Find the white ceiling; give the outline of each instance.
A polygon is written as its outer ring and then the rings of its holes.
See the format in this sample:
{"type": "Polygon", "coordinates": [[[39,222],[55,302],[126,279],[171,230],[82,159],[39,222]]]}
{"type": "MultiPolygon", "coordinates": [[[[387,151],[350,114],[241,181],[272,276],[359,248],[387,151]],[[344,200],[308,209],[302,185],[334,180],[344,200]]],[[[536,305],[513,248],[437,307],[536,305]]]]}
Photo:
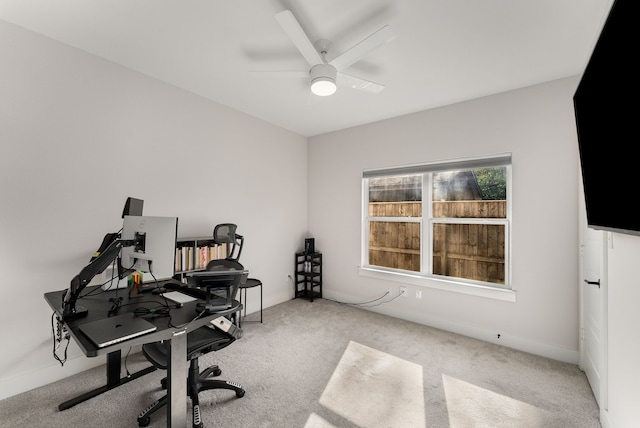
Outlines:
{"type": "Polygon", "coordinates": [[[613,0],[189,0],[0,0],[0,19],[23,27],[306,136],[311,136],[582,73],[613,0]],[[321,98],[309,94],[308,79],[259,75],[256,71],[291,71],[308,70],[309,66],[275,19],[275,12],[290,9],[312,40],[327,39],[334,43],[328,59],[343,52],[385,24],[390,25],[397,35],[394,40],[370,53],[344,71],[387,86],[378,95],[339,86],[336,95],[321,98]]]}

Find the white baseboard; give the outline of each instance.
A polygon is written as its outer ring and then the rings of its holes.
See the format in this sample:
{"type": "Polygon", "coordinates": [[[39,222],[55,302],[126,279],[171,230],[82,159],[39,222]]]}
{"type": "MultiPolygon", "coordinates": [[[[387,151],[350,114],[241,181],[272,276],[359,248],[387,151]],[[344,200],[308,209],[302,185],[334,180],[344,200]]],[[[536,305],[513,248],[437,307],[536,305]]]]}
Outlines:
{"type": "Polygon", "coordinates": [[[83,356],[78,356],[69,359],[65,362],[64,366],[52,359],[52,364],[38,368],[32,371],[20,373],[0,381],[0,400],[14,396],[19,394],[48,384],[82,372],[95,367],[106,364],[106,357],[87,358],[83,356]]]}

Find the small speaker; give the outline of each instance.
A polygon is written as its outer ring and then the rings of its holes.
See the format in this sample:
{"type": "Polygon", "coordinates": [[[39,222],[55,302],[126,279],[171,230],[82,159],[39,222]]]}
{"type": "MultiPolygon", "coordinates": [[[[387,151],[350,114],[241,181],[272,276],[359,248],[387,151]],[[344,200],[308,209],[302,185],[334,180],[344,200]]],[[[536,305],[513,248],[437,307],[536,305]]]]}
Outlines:
{"type": "Polygon", "coordinates": [[[314,253],[315,251],[315,247],[314,238],[306,238],[305,241],[305,253],[314,253]]]}

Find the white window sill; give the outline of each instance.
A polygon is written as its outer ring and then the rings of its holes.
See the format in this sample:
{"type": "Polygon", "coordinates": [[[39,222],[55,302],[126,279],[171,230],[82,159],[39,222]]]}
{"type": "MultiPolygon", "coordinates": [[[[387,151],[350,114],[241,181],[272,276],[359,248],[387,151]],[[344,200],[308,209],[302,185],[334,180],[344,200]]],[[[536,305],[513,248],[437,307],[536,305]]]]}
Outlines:
{"type": "Polygon", "coordinates": [[[426,277],[396,272],[392,272],[376,269],[359,267],[358,269],[361,276],[392,281],[412,285],[431,288],[464,294],[511,302],[516,302],[516,292],[512,290],[459,282],[432,277],[426,277]]]}

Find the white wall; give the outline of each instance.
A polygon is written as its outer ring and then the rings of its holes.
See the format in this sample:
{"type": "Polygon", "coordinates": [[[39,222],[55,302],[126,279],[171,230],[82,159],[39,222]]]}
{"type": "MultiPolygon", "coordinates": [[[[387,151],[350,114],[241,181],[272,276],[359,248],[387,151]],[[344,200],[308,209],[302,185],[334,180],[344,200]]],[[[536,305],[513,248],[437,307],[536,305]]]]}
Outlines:
{"type": "MultiPolygon", "coordinates": [[[[1,334],[4,351],[0,353],[0,398],[13,395],[104,362],[104,358],[86,359],[72,342],[69,362],[63,367],[52,358],[51,310],[42,298],[45,292],[65,289],[100,244],[105,233],[117,231],[122,226],[121,213],[127,195],[145,200],[144,215],[179,216],[179,236],[210,235],[216,223],[235,222],[246,240],[241,262],[264,283],[264,307],[290,299],[294,290],[285,277],[293,270],[293,254],[300,248],[306,235],[307,141],[303,137],[4,22],[0,20],[0,235],[0,290],[3,300],[0,316],[1,334]]],[[[259,309],[259,299],[249,299],[249,312],[259,309]]]]}
{"type": "Polygon", "coordinates": [[[513,159],[512,281],[518,297],[515,303],[494,300],[423,287],[421,301],[415,298],[415,286],[409,285],[409,296],[374,308],[380,312],[495,342],[500,332],[500,344],[570,362],[578,362],[578,216],[577,193],[578,161],[577,140],[573,116],[572,96],[578,81],[574,77],[536,86],[310,138],[309,149],[309,231],[316,239],[316,246],[323,254],[324,289],[326,296],[349,302],[362,302],[380,296],[389,285],[396,291],[400,284],[359,276],[357,269],[360,262],[361,171],[365,169],[511,152],[513,159]]]}

